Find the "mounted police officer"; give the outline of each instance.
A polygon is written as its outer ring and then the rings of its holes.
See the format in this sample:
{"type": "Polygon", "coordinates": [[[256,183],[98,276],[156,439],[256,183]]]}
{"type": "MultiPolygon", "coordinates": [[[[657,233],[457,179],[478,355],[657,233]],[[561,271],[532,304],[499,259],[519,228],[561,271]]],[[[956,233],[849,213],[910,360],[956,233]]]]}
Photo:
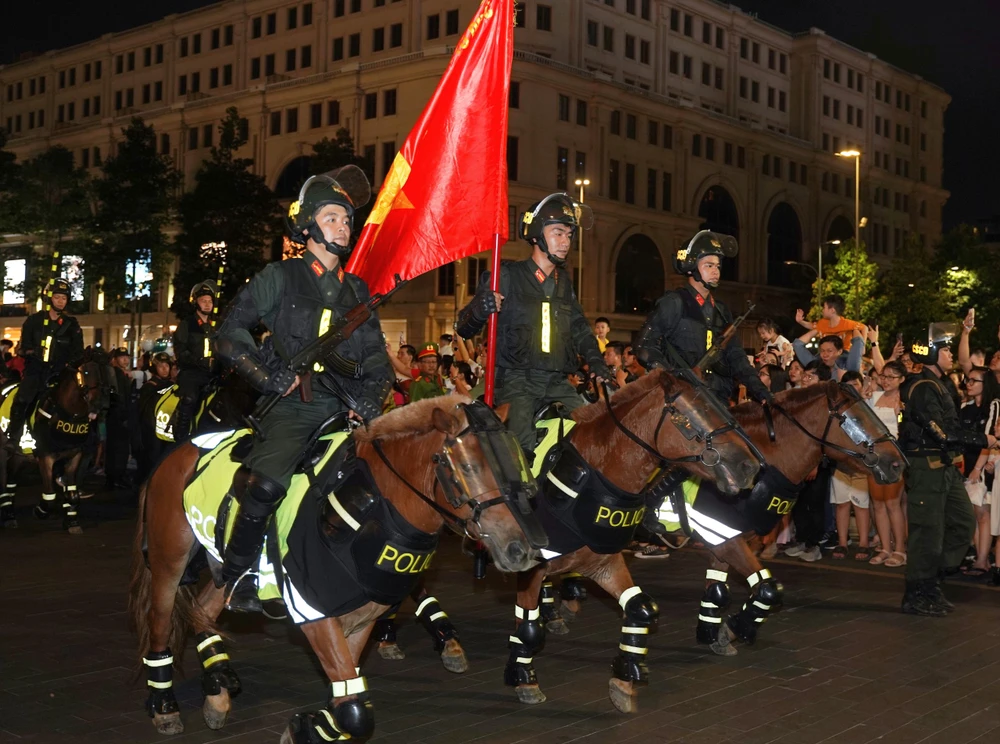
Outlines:
{"type": "Polygon", "coordinates": [[[246,463],[250,471],[248,478],[235,477],[233,489],[240,506],[226,550],[222,576],[227,583],[227,607],[239,611],[259,611],[254,575],[249,573],[256,565],[268,521],[282,499],[308,440],[323,421],[340,411],[365,422],[380,414],[393,377],[376,313],[336,350],[355,371],[350,375],[322,368],[312,375],[313,401],[308,403],[291,394],[300,384],[300,378],[286,366],[289,359],[325,332],[336,319],[370,298],[365,281],[345,272],[341,264],[350,253],[354,213],[370,199],[370,186],[363,172],[355,166],[347,166],[332,173],[308,178],[288,213],[290,240],[305,247],[304,256],[270,264],[243,287],[228,308],[214,340],[217,355],[259,391],[284,395],[261,423],[262,437],[255,439],[246,463]],[[273,333],[261,350],[257,348],[249,331],[261,321],[273,333]]]}
{"type": "Polygon", "coordinates": [[[491,291],[489,273],[484,274],[474,297],[459,315],[456,331],[469,339],[481,330],[491,313],[498,313],[496,392],[496,404],[510,403],[508,426],[526,452],[533,452],[536,442],[533,415],[544,405],[559,401],[569,412],[585,404],[566,378],[579,368],[577,356],[582,355],[593,377],[610,381],[611,376],[573,289],[571,270],[567,268],[567,258],[581,228],[589,229],[593,222],[592,210],[564,193],[553,193],[522,214],[520,236],[533,247],[531,257],[525,261],[504,263],[501,268],[499,293],[491,291]]]}
{"type": "Polygon", "coordinates": [[[899,443],[909,462],[906,474],[908,528],[906,586],[901,608],[904,613],[940,617],[954,609],[941,590],[940,577],[942,572],[957,568],[966,554],[976,526],[972,505],[963,484],[962,453],[964,447],[982,449],[995,446],[997,441],[992,435],[962,430],[958,414],[959,398],[948,376],[954,362],[949,344],[959,332],[958,323],[935,323],[930,325],[926,344],[921,340],[910,346],[911,359],[923,364],[922,372],[908,375],[900,390],[902,411],[899,429],[899,443]]]}
{"type": "MultiPolygon", "coordinates": [[[[689,367],[693,367],[723,334],[727,326],[733,322],[733,316],[724,303],[712,294],[720,279],[722,258],[735,256],[739,250],[736,240],[730,236],[703,230],[696,234],[686,246],[677,252],[673,262],[675,271],[687,277],[687,285],[666,292],[659,300],[640,331],[634,347],[638,360],[646,369],[677,366],[678,359],[689,367]]],[[[743,349],[735,337],[721,351],[718,360],[710,369],[702,370],[708,386],[726,405],[732,400],[736,379],[744,384],[750,397],[761,402],[770,400],[770,394],[748,361],[743,349]]]]}
{"type": "Polygon", "coordinates": [[[25,321],[21,330],[20,353],[25,359],[25,372],[12,407],[10,424],[7,429],[9,446],[17,447],[25,421],[31,406],[51,379],[55,378],[65,367],[78,365],[84,355],[82,331],[76,318],[64,313],[70,297],[70,285],[61,277],[49,283],[44,292],[49,308],[31,315],[25,321]]]}
{"type": "Polygon", "coordinates": [[[216,284],[206,280],[195,285],[190,292],[190,301],[196,312],[179,324],[173,338],[174,351],[179,367],[177,383],[179,399],[173,425],[174,441],[180,443],[188,439],[194,417],[205,390],[212,378],[212,353],[210,341],[212,330],[212,317],[217,291],[216,284]]]}

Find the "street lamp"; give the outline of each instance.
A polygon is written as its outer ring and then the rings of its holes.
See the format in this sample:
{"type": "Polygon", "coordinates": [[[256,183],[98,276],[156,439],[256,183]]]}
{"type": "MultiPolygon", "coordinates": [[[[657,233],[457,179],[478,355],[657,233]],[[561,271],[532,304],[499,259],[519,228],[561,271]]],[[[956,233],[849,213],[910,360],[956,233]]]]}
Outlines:
{"type": "Polygon", "coordinates": [[[808,269],[816,273],[818,278],[821,278],[821,276],[815,267],[810,264],[803,262],[791,260],[785,260],[783,263],[790,266],[795,265],[803,267],[808,269]]]}
{"type": "MultiPolygon", "coordinates": [[[[583,230],[581,227],[578,232],[579,236],[579,257],[578,280],[578,293],[581,306],[583,306],[583,253],[584,241],[583,230]]],[[[579,202],[583,205],[585,198],[585,188],[590,185],[589,179],[583,178],[577,178],[574,183],[579,189],[579,202]]]]}
{"type": "Polygon", "coordinates": [[[859,199],[860,191],[860,162],[861,152],[855,149],[845,150],[836,153],[836,156],[845,158],[852,157],[855,159],[855,205],[854,236],[856,241],[860,243],[860,236],[859,232],[861,224],[860,215],[860,203],[859,199]]]}

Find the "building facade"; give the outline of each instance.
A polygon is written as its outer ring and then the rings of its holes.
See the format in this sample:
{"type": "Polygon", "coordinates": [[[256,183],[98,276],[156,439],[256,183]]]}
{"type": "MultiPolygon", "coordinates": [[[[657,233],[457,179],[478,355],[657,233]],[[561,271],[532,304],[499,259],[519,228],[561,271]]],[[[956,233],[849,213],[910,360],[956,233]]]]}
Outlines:
{"type": "MultiPolygon", "coordinates": [[[[741,255],[726,262],[721,293],[735,309],[751,298],[761,313],[789,315],[805,300],[812,273],[787,261],[814,264],[821,243],[854,235],[856,160],[836,152],[860,150],[859,216],[865,219],[861,234],[875,259],[888,259],[910,234],[931,242],[941,233],[943,114],[951,98],[938,87],[814,29],[793,35],[712,0],[529,0],[518,3],[508,145],[510,232],[504,255],[525,257],[528,247],[513,241],[517,214],[551,191],[579,192],[576,180],[589,180],[581,195],[595,209],[596,227],[584,235],[580,295],[588,316],[608,315],[618,335],[636,328],[664,288],[680,281],[671,268],[672,255],[695,231],[706,226],[738,236],[741,255]]],[[[25,160],[58,143],[72,150],[81,166],[96,169],[135,114],[155,127],[161,152],[170,156],[189,184],[213,143],[218,123],[232,105],[248,120],[247,156],[281,199],[290,199],[309,172],[311,144],[346,127],[379,184],[432,92],[479,0],[318,0],[314,2],[232,0],[0,68],[0,119],[12,136],[7,147],[25,160]]],[[[388,339],[419,343],[447,330],[487,261],[480,254],[415,281],[382,311],[388,339]]],[[[127,320],[94,313],[82,322],[114,344],[127,320]]],[[[163,277],[154,318],[169,327],[167,277],[163,277]]]]}

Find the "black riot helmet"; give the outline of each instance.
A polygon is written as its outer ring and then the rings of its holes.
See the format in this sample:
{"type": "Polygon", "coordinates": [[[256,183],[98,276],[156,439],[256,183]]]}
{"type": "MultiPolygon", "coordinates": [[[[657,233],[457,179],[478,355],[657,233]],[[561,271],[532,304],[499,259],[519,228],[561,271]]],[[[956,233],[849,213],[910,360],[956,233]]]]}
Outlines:
{"type": "Polygon", "coordinates": [[[572,230],[570,251],[576,246],[579,229],[589,230],[593,224],[593,213],[589,206],[576,201],[566,193],[558,192],[546,197],[534,205],[522,215],[519,232],[521,238],[532,245],[537,245],[556,266],[561,267],[565,265],[567,259],[554,256],[549,250],[544,237],[543,230],[546,225],[561,224],[568,226],[572,230]]]}
{"type": "MultiPolygon", "coordinates": [[[[938,356],[941,350],[949,346],[954,339],[960,334],[961,327],[959,323],[949,322],[936,322],[929,325],[926,343],[922,340],[915,341],[911,346],[909,351],[912,360],[927,366],[938,366],[938,356]]],[[[949,370],[942,370],[938,367],[942,374],[946,374],[949,370]]]]}
{"type": "Polygon", "coordinates": [[[53,296],[57,294],[61,294],[65,296],[68,302],[71,297],[71,288],[69,283],[60,277],[49,282],[44,291],[44,296],[51,306],[53,296]]]}
{"type": "Polygon", "coordinates": [[[738,245],[736,239],[731,236],[706,230],[701,230],[684,247],[677,251],[673,263],[676,272],[693,278],[707,287],[716,288],[718,283],[708,285],[701,276],[697,265],[699,259],[713,255],[720,257],[734,257],[738,252],[738,245]]]}
{"type": "Polygon", "coordinates": [[[316,214],[322,207],[333,204],[343,206],[351,219],[352,231],[355,210],[367,204],[371,197],[371,188],[367,177],[361,169],[354,165],[348,165],[334,171],[310,177],[301,187],[298,199],[290,204],[287,219],[291,242],[302,246],[306,245],[310,237],[317,242],[323,244],[328,251],[343,259],[349,255],[352,246],[341,246],[327,241],[316,222],[316,214]]]}
{"type": "Polygon", "coordinates": [[[211,296],[214,302],[216,298],[216,287],[215,283],[208,280],[205,280],[193,286],[189,297],[191,304],[196,304],[197,299],[203,296],[211,296]]]}

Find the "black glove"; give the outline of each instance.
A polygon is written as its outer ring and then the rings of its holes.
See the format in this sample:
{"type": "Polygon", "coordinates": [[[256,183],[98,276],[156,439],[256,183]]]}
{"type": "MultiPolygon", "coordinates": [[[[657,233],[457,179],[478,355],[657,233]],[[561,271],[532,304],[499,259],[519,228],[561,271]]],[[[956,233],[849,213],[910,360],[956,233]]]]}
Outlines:
{"type": "Polygon", "coordinates": [[[592,379],[599,377],[606,381],[610,385],[617,389],[617,382],[616,377],[612,373],[607,365],[603,363],[592,363],[589,365],[590,369],[590,374],[592,379]]]}
{"type": "Polygon", "coordinates": [[[282,368],[275,372],[271,373],[265,384],[263,392],[284,395],[287,390],[294,384],[297,376],[293,370],[286,368],[282,368]]]}
{"type": "Polygon", "coordinates": [[[370,421],[382,414],[382,406],[381,401],[377,401],[370,397],[366,396],[361,396],[356,400],[357,406],[354,411],[366,422],[370,421]]]}
{"type": "Polygon", "coordinates": [[[494,293],[487,284],[477,292],[469,306],[474,317],[481,322],[488,320],[489,315],[499,311],[494,293]]]}

